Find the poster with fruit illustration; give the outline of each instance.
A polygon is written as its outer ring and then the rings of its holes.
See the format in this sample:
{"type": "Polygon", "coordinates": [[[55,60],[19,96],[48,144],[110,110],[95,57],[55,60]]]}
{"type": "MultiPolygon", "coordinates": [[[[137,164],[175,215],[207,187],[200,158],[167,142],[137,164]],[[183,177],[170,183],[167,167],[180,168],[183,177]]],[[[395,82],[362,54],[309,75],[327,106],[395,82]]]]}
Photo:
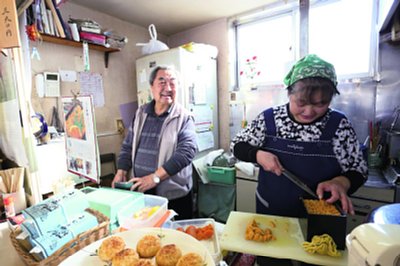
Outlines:
{"type": "Polygon", "coordinates": [[[100,171],[99,156],[94,113],[93,101],[91,96],[81,96],[77,97],[62,97],[63,112],[65,121],[64,125],[66,134],[65,138],[66,142],[67,167],[68,171],[91,180],[98,183],[99,181],[100,171]]]}

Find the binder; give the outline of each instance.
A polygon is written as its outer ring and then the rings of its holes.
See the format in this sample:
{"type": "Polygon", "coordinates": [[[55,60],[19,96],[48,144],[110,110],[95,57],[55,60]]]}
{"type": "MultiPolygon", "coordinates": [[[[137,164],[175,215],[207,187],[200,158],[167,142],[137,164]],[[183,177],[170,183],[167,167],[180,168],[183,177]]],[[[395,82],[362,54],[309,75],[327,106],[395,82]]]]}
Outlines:
{"type": "Polygon", "coordinates": [[[46,0],[46,3],[50,10],[53,15],[53,20],[56,28],[61,38],[66,38],[65,32],[63,26],[61,22],[60,17],[59,17],[54,4],[52,0],[46,0]]]}
{"type": "Polygon", "coordinates": [[[40,7],[40,13],[42,18],[43,28],[43,32],[47,34],[50,34],[50,27],[48,18],[47,13],[47,11],[44,0],[40,0],[40,4],[39,9],[40,7]]]}
{"type": "Polygon", "coordinates": [[[57,14],[62,26],[67,39],[72,40],[72,35],[69,26],[66,22],[62,17],[62,15],[57,5],[57,1],[56,0],[52,0],[54,6],[57,14]]]}

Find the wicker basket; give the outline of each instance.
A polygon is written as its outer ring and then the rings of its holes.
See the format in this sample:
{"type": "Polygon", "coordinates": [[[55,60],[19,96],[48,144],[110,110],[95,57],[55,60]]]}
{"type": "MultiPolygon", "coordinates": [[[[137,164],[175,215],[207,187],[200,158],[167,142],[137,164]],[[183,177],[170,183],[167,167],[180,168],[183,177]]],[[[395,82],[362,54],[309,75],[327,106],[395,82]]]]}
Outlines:
{"type": "Polygon", "coordinates": [[[14,247],[19,255],[26,265],[38,266],[47,265],[56,265],[60,264],[63,260],[72,255],[81,249],[92,243],[109,235],[109,218],[100,212],[89,208],[85,210],[94,215],[97,219],[99,223],[97,226],[85,232],[80,234],[75,238],[71,240],[55,252],[50,256],[40,261],[38,261],[23,247],[19,244],[16,238],[20,231],[12,232],[11,231],[10,236],[11,242],[14,247]]]}

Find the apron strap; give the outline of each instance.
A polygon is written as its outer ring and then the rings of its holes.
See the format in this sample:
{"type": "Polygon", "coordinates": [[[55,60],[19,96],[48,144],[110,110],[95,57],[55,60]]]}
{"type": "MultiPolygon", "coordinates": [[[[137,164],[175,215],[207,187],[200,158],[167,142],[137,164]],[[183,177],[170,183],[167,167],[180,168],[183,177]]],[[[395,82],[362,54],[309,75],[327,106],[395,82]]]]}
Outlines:
{"type": "Polygon", "coordinates": [[[274,136],[276,136],[276,127],[275,123],[274,114],[273,108],[270,108],[264,111],[264,118],[266,122],[266,130],[267,135],[274,136]]]}
{"type": "MultiPolygon", "coordinates": [[[[344,114],[340,112],[335,110],[331,110],[330,116],[328,121],[323,131],[321,136],[321,140],[331,140],[336,132],[336,130],[342,119],[347,118],[344,114]]],[[[264,118],[266,122],[266,130],[267,135],[274,136],[276,136],[276,128],[274,116],[274,112],[273,108],[270,108],[264,111],[264,118]]]]}
{"type": "Polygon", "coordinates": [[[325,126],[320,139],[322,140],[326,140],[331,141],[334,136],[339,125],[342,120],[342,119],[346,118],[344,114],[340,112],[335,110],[331,110],[331,112],[329,115],[329,119],[325,126]]]}

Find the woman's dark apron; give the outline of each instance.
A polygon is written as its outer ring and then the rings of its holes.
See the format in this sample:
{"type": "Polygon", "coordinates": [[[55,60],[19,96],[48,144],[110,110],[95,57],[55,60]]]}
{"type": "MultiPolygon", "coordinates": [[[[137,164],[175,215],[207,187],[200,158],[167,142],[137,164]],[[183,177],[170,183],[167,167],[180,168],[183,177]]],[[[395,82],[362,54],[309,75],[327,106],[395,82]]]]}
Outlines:
{"type": "MultiPolygon", "coordinates": [[[[345,116],[339,112],[332,111],[328,121],[322,133],[320,140],[309,142],[289,140],[280,138],[276,136],[276,126],[272,108],[265,110],[264,115],[267,128],[267,134],[263,149],[276,155],[279,159],[283,167],[297,176],[315,192],[318,183],[340,175],[342,171],[333,150],[332,140],[340,122],[345,116]]],[[[305,217],[305,210],[301,198],[310,198],[310,196],[286,177],[282,175],[278,176],[270,172],[267,172],[260,168],[258,184],[256,194],[256,209],[257,213],[283,216],[300,217],[305,217]]]]}

